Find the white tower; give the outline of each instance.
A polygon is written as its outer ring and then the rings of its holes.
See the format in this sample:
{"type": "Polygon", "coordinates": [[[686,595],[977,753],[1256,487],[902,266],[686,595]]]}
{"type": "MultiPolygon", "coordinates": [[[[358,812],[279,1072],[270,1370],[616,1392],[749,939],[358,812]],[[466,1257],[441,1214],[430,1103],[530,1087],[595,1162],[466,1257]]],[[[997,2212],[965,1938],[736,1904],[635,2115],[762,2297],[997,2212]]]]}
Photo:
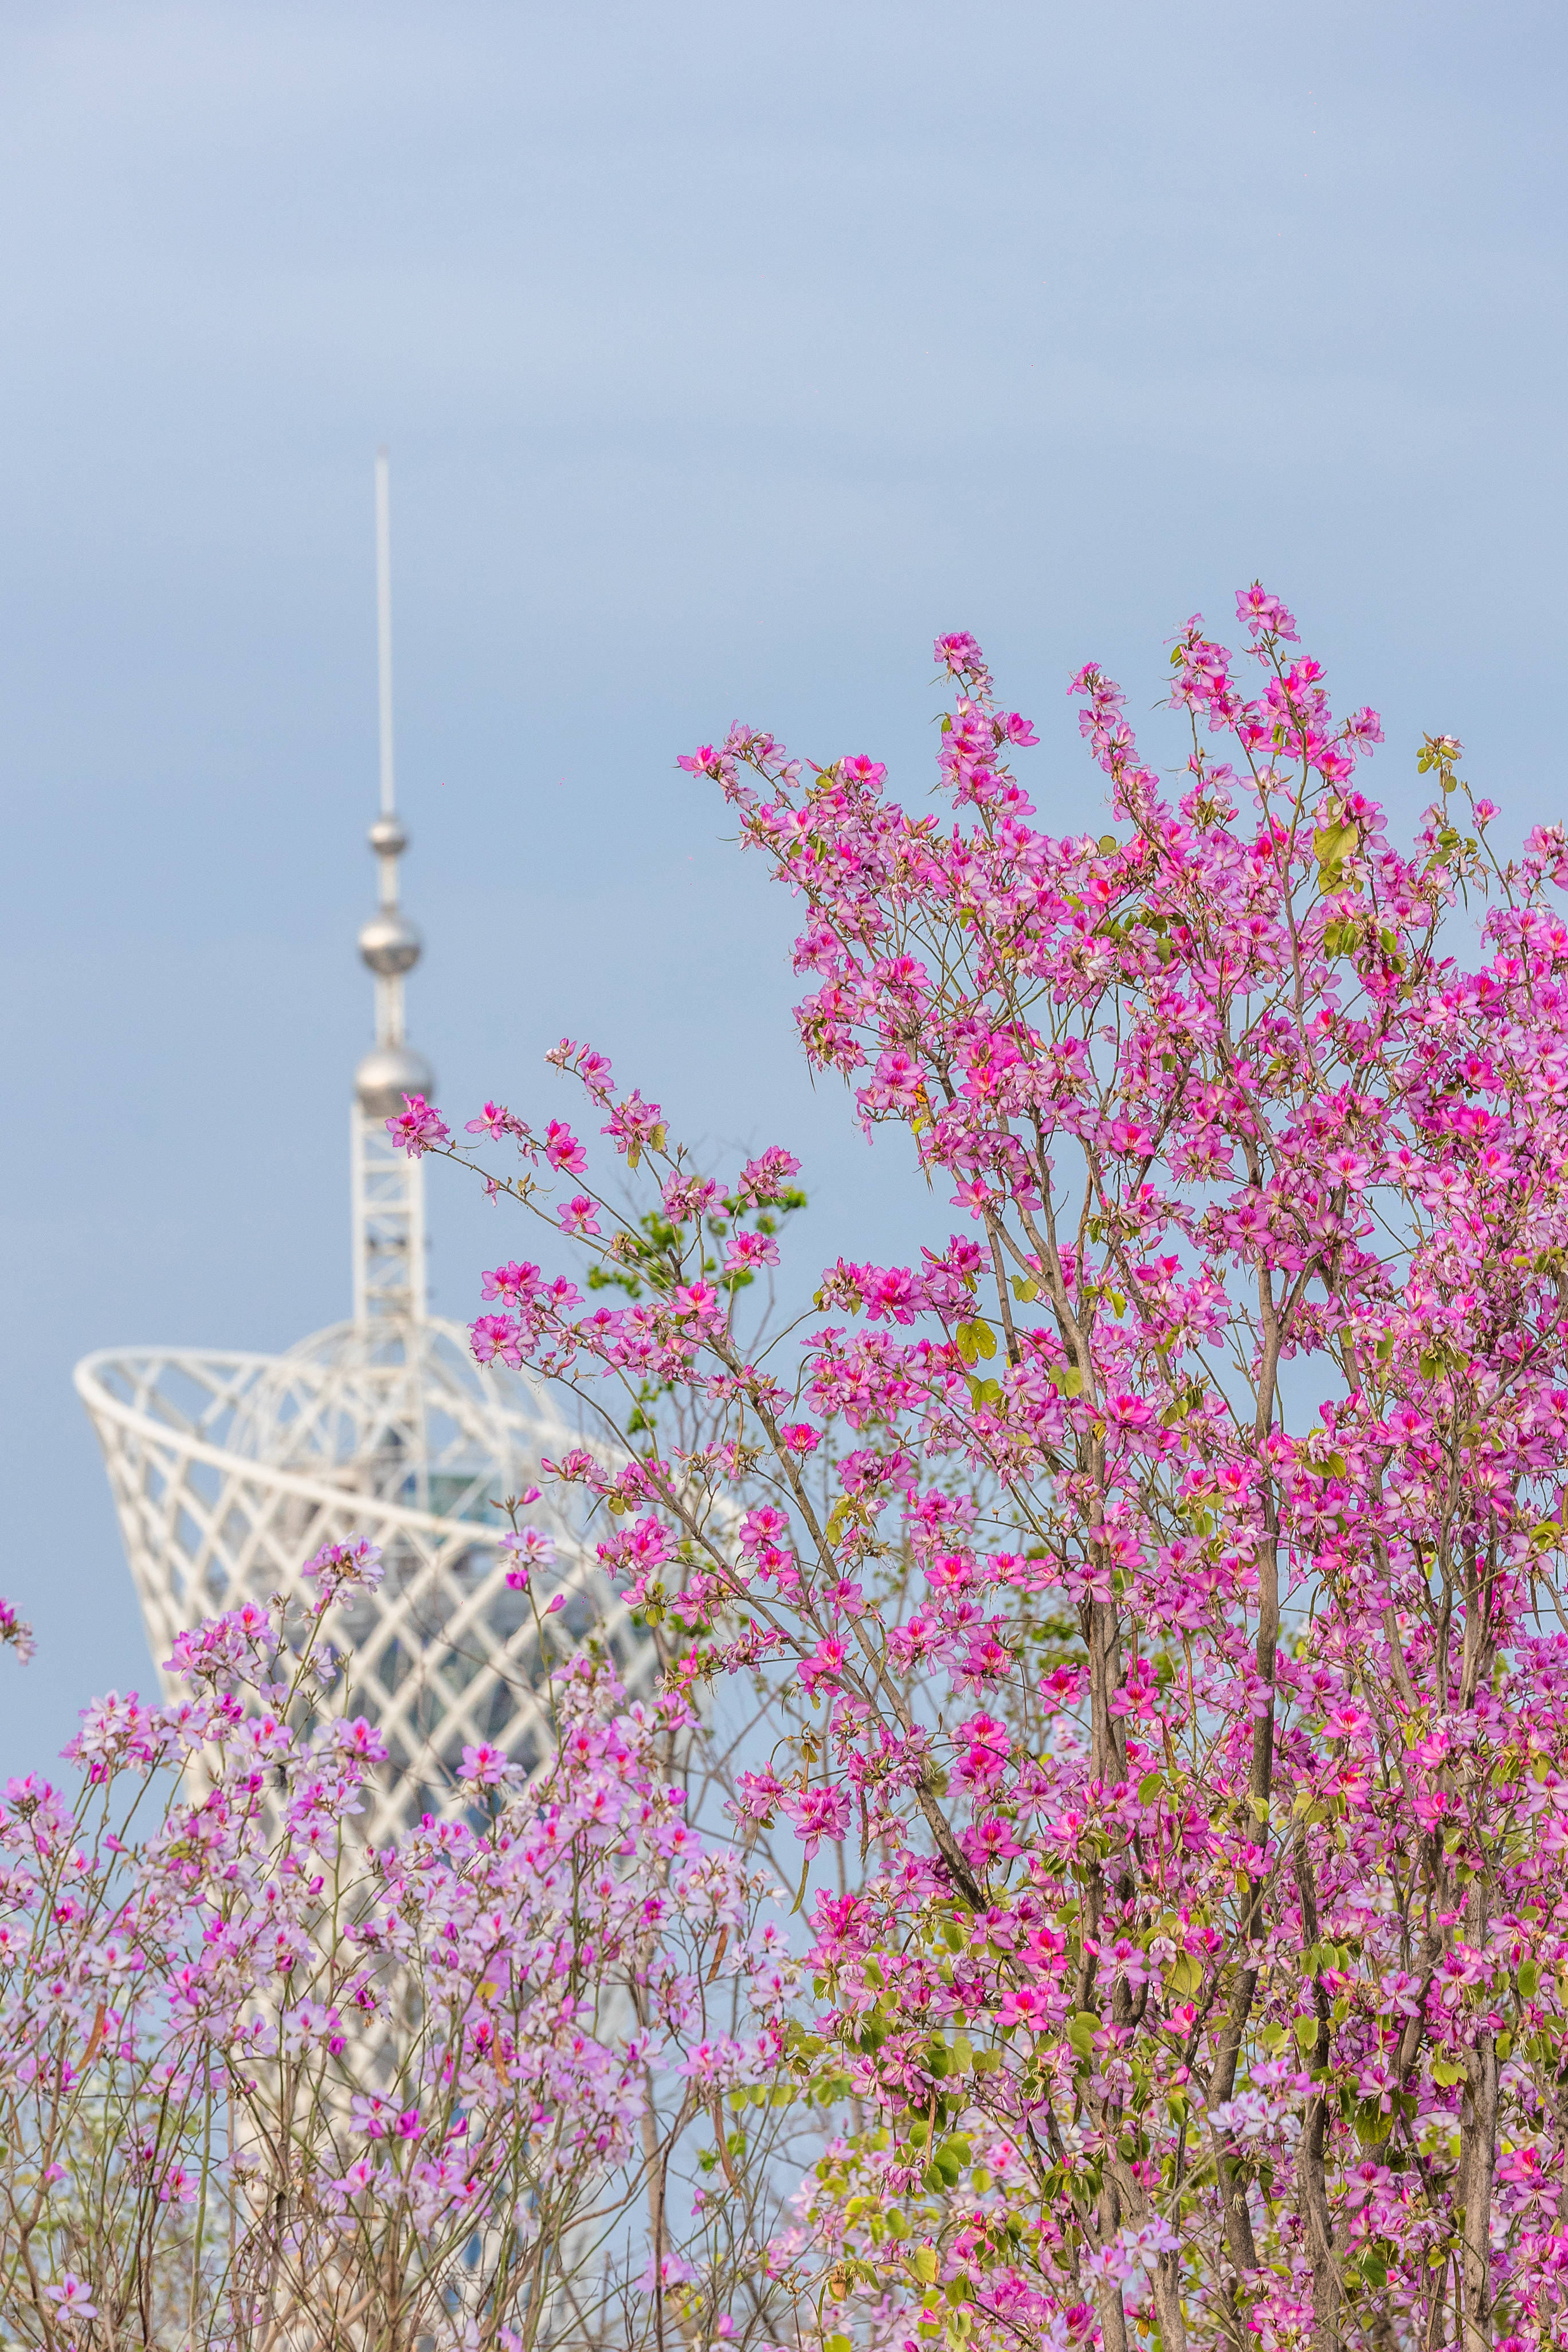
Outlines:
{"type": "Polygon", "coordinates": [[[373,1841],[449,1802],[465,1742],[498,1740],[528,1769],[541,1762],[551,1736],[541,1687],[556,1654],[592,1633],[605,1643],[628,1685],[644,1685],[654,1669],[652,1644],[635,1630],[568,1509],[547,1496],[524,1514],[556,1538],[555,1583],[567,1598],[547,1622],[543,1657],[534,1606],[506,1586],[500,1501],[540,1481],[541,1459],[584,1441],[524,1377],[474,1365],[465,1328],[427,1315],[423,1165],[393,1148],[384,1123],[409,1094],[434,1095],[434,1073],[405,1037],[404,983],[422,944],[399,903],[398,862],[408,843],[395,811],[392,715],[388,471],[384,449],[375,459],[382,809],[368,836],[378,861],[380,908],[360,930],[360,951],[375,977],[376,1042],[357,1068],[351,1119],[353,1315],[276,1357],[170,1347],[100,1351],[78,1364],[74,1381],[100,1442],[153,1656],[162,1668],[178,1631],[244,1601],[300,1591],[299,1569],[321,1544],[356,1534],[383,1547],[384,1581],[330,1619],[326,1630],[347,1657],[346,1675],[331,1701],[380,1724],[393,1763],[387,1791],[361,1824],[373,1841]]]}

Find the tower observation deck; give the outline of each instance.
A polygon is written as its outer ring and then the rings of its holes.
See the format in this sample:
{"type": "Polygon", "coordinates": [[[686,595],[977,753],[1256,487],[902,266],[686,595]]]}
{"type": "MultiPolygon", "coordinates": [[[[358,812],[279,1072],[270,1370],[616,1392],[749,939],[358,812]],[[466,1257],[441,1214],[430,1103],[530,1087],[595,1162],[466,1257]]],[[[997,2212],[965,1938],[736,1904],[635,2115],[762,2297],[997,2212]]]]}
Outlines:
{"type": "MultiPolygon", "coordinates": [[[[346,1596],[322,1629],[345,1660],[333,1703],[376,1721],[387,1739],[391,1769],[361,1828],[375,1843],[450,1801],[466,1742],[499,1741],[525,1769],[541,1763],[551,1739],[535,1614],[527,1594],[508,1589],[500,1500],[540,1482],[541,1461],[583,1440],[526,1376],[473,1363],[467,1329],[426,1312],[425,1167],[393,1146],[384,1123],[409,1094],[435,1095],[435,1073],[405,1037],[405,982],[420,959],[421,937],[400,906],[399,863],[409,843],[395,808],[392,695],[388,468],[384,450],[376,458],[380,811],[368,834],[378,868],[379,907],[359,932],[360,953],[374,977],[375,1043],[357,1066],[350,1118],[353,1314],[278,1355],[170,1347],[103,1350],[78,1364],[74,1381],[100,1444],[153,1654],[162,1668],[178,1632],[247,1601],[304,1592],[299,1570],[319,1546],[356,1535],[382,1547],[385,1576],[377,1591],[346,1596]]],[[[548,1621],[552,1651],[595,1632],[633,1688],[651,1676],[653,1645],[635,1629],[569,1509],[546,1494],[525,1516],[556,1539],[552,1580],[566,1597],[548,1621]]]]}

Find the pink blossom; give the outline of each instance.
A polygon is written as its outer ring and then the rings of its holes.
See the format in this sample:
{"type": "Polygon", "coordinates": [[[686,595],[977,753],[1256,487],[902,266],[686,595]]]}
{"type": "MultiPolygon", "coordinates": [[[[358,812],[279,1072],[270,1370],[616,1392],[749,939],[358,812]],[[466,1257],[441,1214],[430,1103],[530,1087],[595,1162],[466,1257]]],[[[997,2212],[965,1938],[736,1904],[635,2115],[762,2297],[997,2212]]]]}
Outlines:
{"type": "Polygon", "coordinates": [[[514,1590],[525,1589],[534,1570],[548,1568],[555,1559],[555,1539],[545,1530],[530,1527],[505,1533],[500,1538],[500,1549],[511,1555],[512,1564],[507,1574],[506,1582],[514,1590]]]}
{"type": "Polygon", "coordinates": [[[509,1777],[512,1769],[504,1750],[489,1743],[465,1744],[462,1752],[462,1778],[465,1782],[480,1787],[497,1787],[509,1777]]]}
{"type": "Polygon", "coordinates": [[[345,1590],[376,1590],[384,1575],[381,1547],[362,1539],[350,1538],[342,1543],[325,1543],[300,1570],[303,1579],[320,1580],[323,1602],[345,1590]]]}
{"type": "Polygon", "coordinates": [[[563,1231],[576,1237],[599,1237],[602,1232],[595,1204],[589,1196],[580,1193],[574,1196],[559,1209],[557,1220],[563,1231]]]}
{"type": "Polygon", "coordinates": [[[777,1243],[770,1236],[750,1232],[740,1232],[732,1236],[726,1250],[725,1268],[728,1273],[776,1265],[780,1261],[777,1243]]]}
{"type": "Polygon", "coordinates": [[[849,1803],[847,1791],[843,1789],[811,1787],[782,1800],[782,1809],[792,1822],[807,1857],[814,1856],[824,1840],[843,1841],[848,1823],[849,1803]]]}
{"type": "Polygon", "coordinates": [[[487,1100],[480,1117],[466,1121],[466,1131],[472,1135],[483,1135],[493,1140],[500,1140],[507,1133],[522,1139],[528,1132],[506,1108],[487,1100]]]}
{"type": "Polygon", "coordinates": [[[552,1119],[549,1123],[544,1143],[545,1158],[552,1168],[576,1174],[584,1173],[587,1164],[585,1149],[564,1123],[552,1119]]]}
{"type": "Polygon", "coordinates": [[[760,1207],[778,1204],[800,1168],[800,1161],[782,1146],[771,1146],[747,1162],[742,1173],[737,1190],[742,1200],[751,1205],[760,1207]]]}
{"type": "Polygon", "coordinates": [[[427,1105],[424,1097],[405,1095],[405,1112],[385,1120],[387,1131],[410,1158],[416,1158],[449,1140],[451,1132],[437,1110],[427,1105]]]}
{"type": "Polygon", "coordinates": [[[614,1108],[602,1131],[610,1137],[623,1157],[643,1147],[652,1147],[662,1128],[662,1114],[658,1105],[644,1102],[640,1093],[635,1091],[614,1108]]]}
{"type": "Polygon", "coordinates": [[[71,2272],[67,2271],[61,2283],[46,2288],[45,2293],[61,2310],[83,2320],[97,2317],[97,2307],[90,2298],[90,2291],[87,2284],[71,2272]]]}
{"type": "Polygon", "coordinates": [[[21,1663],[26,1664],[35,1654],[36,1645],[32,1627],[20,1618],[11,1602],[0,1598],[0,1646],[9,1646],[15,1649],[21,1663]]]}
{"type": "Polygon", "coordinates": [[[479,1317],[471,1328],[472,1349],[476,1360],[481,1364],[498,1360],[521,1370],[522,1357],[518,1325],[508,1316],[479,1317]]]}

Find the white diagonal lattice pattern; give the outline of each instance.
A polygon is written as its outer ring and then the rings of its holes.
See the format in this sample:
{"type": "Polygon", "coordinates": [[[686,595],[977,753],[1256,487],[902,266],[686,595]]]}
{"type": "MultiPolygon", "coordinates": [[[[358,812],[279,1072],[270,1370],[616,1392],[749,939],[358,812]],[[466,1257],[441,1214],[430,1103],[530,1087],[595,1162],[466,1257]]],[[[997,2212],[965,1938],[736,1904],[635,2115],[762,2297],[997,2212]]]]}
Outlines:
{"type": "Polygon", "coordinates": [[[538,1481],[541,1461],[581,1441],[523,1378],[476,1368],[460,1326],[400,1318],[333,1327],[279,1357],[178,1349],[100,1352],[79,1365],[75,1381],[100,1442],[155,1661],[166,1659],[178,1632],[246,1600],[300,1591],[300,1567],[321,1543],[356,1534],[383,1547],[385,1580],[332,1614],[325,1632],[349,1657],[349,1675],[326,1702],[377,1721],[387,1739],[393,1770],[362,1830],[375,1842],[450,1801],[464,1743],[495,1739],[527,1770],[542,1762],[552,1737],[542,1690],[552,1658],[594,1632],[605,1642],[629,1686],[647,1685],[654,1646],[631,1622],[577,1528],[548,1499],[523,1515],[556,1538],[556,1566],[543,1585],[565,1591],[565,1605],[547,1620],[544,1658],[529,1598],[506,1587],[499,1503],[538,1481]]]}

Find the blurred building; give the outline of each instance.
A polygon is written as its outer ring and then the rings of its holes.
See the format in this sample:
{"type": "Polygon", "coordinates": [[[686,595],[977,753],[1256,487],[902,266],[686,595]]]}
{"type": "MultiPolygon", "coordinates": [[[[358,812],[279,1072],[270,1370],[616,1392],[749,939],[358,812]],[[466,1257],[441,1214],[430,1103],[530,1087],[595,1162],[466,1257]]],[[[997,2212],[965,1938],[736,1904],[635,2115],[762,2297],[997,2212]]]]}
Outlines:
{"type": "Polygon", "coordinates": [[[356,1069],[350,1120],[353,1314],[276,1356],[216,1349],[145,1347],[92,1354],[77,1366],[75,1382],[100,1443],[154,1660],[163,1664],[180,1630],[245,1601],[300,1591],[300,1569],[320,1545],[355,1535],[383,1548],[384,1581],[331,1614],[325,1630],[344,1660],[333,1700],[380,1725],[393,1766],[366,1833],[377,1841],[448,1801],[466,1742],[498,1741],[528,1769],[541,1761],[551,1738],[541,1690],[555,1654],[592,1633],[605,1643],[628,1685],[647,1680],[653,1660],[567,1510],[546,1495],[523,1516],[556,1538],[555,1567],[535,1583],[538,1602],[558,1587],[566,1600],[548,1622],[543,1659],[534,1603],[506,1585],[504,1501],[541,1481],[541,1462],[582,1440],[525,1376],[473,1363],[467,1328],[426,1313],[425,1168],[393,1146],[384,1124],[411,1093],[434,1097],[435,1073],[405,1036],[405,982],[420,957],[421,937],[400,906],[399,862],[408,844],[394,802],[387,469],[384,452],[376,471],[381,716],[381,811],[368,835],[379,871],[379,908],[360,930],[360,952],[374,977],[376,1041],[356,1069]]]}

